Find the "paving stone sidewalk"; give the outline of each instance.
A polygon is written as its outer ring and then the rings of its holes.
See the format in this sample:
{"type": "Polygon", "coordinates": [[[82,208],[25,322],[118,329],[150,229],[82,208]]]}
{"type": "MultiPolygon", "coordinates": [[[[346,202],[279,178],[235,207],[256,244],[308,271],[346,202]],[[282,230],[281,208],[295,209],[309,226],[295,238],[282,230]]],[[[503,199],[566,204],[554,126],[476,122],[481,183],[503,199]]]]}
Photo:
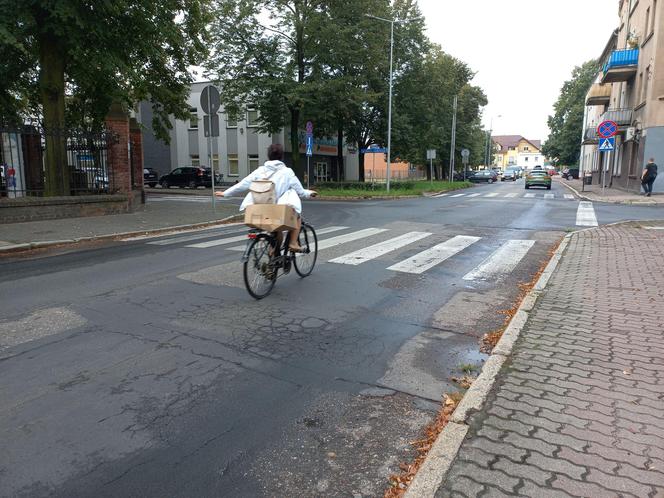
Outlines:
{"type": "Polygon", "coordinates": [[[664,230],[648,230],[630,224],[595,229],[574,234],[558,268],[531,315],[483,410],[471,417],[469,432],[445,480],[437,492],[436,497],[495,497],[506,496],[547,497],[664,497],[664,230]]]}
{"type": "Polygon", "coordinates": [[[558,177],[553,178],[560,183],[572,188],[575,193],[585,199],[592,202],[601,202],[625,204],[652,205],[659,205],[664,204],[664,194],[660,193],[653,193],[651,197],[647,197],[641,194],[630,192],[616,188],[605,188],[603,192],[601,186],[596,184],[583,186],[581,179],[571,180],[566,180],[558,177]]]}

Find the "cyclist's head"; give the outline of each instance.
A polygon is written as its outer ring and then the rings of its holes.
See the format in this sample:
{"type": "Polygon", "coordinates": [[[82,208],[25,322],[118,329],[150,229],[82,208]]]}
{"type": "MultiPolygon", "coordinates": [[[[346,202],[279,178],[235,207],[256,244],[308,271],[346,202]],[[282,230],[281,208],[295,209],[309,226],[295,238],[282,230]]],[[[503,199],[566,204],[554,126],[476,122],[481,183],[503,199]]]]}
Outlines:
{"type": "Polygon", "coordinates": [[[268,147],[267,155],[269,160],[278,160],[282,161],[284,153],[282,144],[273,144],[268,147]]]}

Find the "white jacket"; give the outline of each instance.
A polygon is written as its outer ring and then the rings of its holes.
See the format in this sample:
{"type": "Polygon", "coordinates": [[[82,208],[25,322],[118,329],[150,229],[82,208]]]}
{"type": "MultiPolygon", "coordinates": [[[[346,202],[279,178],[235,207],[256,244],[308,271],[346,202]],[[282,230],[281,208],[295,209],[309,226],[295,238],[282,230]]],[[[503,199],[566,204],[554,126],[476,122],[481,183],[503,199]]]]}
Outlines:
{"type": "MultiPolygon", "coordinates": [[[[263,165],[247,176],[238,183],[224,191],[224,196],[227,197],[243,193],[249,190],[252,182],[258,180],[268,179],[274,183],[279,204],[289,205],[295,209],[298,214],[301,214],[302,208],[300,197],[308,199],[313,191],[304,189],[299,180],[294,173],[292,169],[287,167],[283,162],[276,160],[274,161],[268,161],[263,165]]],[[[248,205],[254,204],[251,191],[245,197],[240,207],[240,211],[244,211],[248,205]]]]}

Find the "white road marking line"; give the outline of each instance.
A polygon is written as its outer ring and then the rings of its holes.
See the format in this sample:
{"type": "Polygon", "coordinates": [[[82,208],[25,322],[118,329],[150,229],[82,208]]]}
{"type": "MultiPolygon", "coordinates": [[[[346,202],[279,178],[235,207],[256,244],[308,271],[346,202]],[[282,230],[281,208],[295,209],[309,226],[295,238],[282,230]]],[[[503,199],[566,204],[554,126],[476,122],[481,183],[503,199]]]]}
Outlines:
{"type": "Polygon", "coordinates": [[[509,273],[514,269],[535,243],[533,240],[509,240],[496,250],[486,259],[463,277],[463,280],[471,281],[476,280],[484,280],[509,273]]]}
{"type": "Polygon", "coordinates": [[[447,193],[441,193],[443,194],[439,194],[432,197],[436,198],[440,198],[445,197],[451,194],[447,193]]]}
{"type": "Polygon", "coordinates": [[[217,239],[210,241],[190,245],[184,246],[188,248],[193,248],[202,249],[219,246],[242,241],[247,240],[247,235],[246,233],[240,236],[222,239],[217,239]]]}
{"type": "Polygon", "coordinates": [[[531,193],[527,193],[523,196],[526,198],[535,198],[536,196],[536,194],[531,193]]]}
{"type": "Polygon", "coordinates": [[[451,196],[451,198],[455,198],[462,197],[466,195],[465,193],[459,193],[461,194],[456,194],[451,196]]]}
{"type": "MultiPolygon", "coordinates": [[[[326,227],[316,231],[317,236],[323,235],[329,233],[342,230],[349,228],[344,226],[333,226],[331,227],[326,227]]],[[[245,245],[231,247],[226,249],[230,251],[243,252],[246,248],[246,243],[245,245]]],[[[319,250],[320,248],[320,241],[319,239],[319,250]]]]}
{"type": "Polygon", "coordinates": [[[518,196],[520,194],[516,193],[509,193],[504,196],[506,198],[513,198],[518,196]]]}
{"type": "Polygon", "coordinates": [[[579,203],[577,212],[576,223],[577,226],[589,226],[593,227],[598,225],[593,204],[590,202],[583,201],[579,203]]]}
{"type": "MultiPolygon", "coordinates": [[[[121,240],[124,242],[129,242],[145,240],[153,239],[168,236],[172,236],[179,231],[175,229],[170,233],[166,233],[152,234],[140,236],[133,237],[121,240]]],[[[242,224],[239,223],[233,223],[229,224],[225,224],[222,226],[218,225],[196,229],[195,232],[216,230],[225,229],[229,227],[236,227],[242,224]]],[[[209,234],[206,234],[203,236],[208,237],[213,236],[209,234]]],[[[234,230],[229,230],[230,232],[234,230]]],[[[186,232],[190,233],[191,231],[186,232]]]]}
{"type": "Polygon", "coordinates": [[[384,232],[388,231],[388,229],[369,228],[323,240],[318,242],[318,251],[333,247],[349,242],[365,238],[384,232]]]}
{"type": "Polygon", "coordinates": [[[574,195],[570,194],[564,194],[564,198],[567,199],[574,199],[574,195]]]}
{"type": "Polygon", "coordinates": [[[499,195],[499,193],[497,193],[493,192],[495,193],[490,193],[485,195],[484,197],[490,198],[491,197],[495,197],[499,195]]]}
{"type": "Polygon", "coordinates": [[[644,226],[643,228],[647,230],[664,230],[664,227],[660,226],[644,226]]]}
{"type": "Polygon", "coordinates": [[[477,197],[481,195],[480,193],[475,193],[468,195],[469,198],[473,197],[477,197]]]}
{"type": "Polygon", "coordinates": [[[388,268],[388,270],[407,273],[420,274],[437,265],[443,262],[481,239],[480,237],[464,236],[455,236],[455,237],[443,243],[421,252],[410,258],[394,265],[388,268]]]}
{"type": "Polygon", "coordinates": [[[183,242],[188,242],[192,241],[206,238],[215,237],[219,238],[236,232],[244,231],[246,227],[237,227],[237,228],[223,232],[219,233],[207,233],[191,235],[188,236],[174,237],[166,239],[149,242],[147,244],[153,245],[157,245],[162,246],[171,245],[183,242]]]}
{"type": "Polygon", "coordinates": [[[544,198],[547,199],[551,199],[555,198],[555,195],[551,193],[546,193],[545,195],[544,193],[544,198]]]}
{"type": "Polygon", "coordinates": [[[421,232],[411,232],[400,236],[356,251],[329,261],[331,263],[343,264],[356,266],[389,253],[432,235],[431,233],[421,232]]]}

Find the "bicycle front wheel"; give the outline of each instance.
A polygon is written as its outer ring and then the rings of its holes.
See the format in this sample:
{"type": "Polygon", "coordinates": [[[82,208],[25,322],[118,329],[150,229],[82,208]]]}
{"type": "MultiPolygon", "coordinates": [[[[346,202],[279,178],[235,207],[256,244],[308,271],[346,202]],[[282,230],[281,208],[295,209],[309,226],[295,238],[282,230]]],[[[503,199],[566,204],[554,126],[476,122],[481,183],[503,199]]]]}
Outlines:
{"type": "Polygon", "coordinates": [[[317,238],[314,228],[310,225],[303,223],[302,224],[298,239],[299,244],[302,248],[302,252],[295,253],[293,263],[296,271],[300,277],[307,277],[313,271],[317,258],[318,245],[317,238]]]}
{"type": "Polygon", "coordinates": [[[274,265],[270,253],[275,246],[275,242],[273,238],[265,234],[259,234],[251,244],[248,253],[248,259],[244,262],[243,269],[244,280],[247,291],[254,299],[262,299],[270,293],[276,281],[278,269],[274,265]]]}

